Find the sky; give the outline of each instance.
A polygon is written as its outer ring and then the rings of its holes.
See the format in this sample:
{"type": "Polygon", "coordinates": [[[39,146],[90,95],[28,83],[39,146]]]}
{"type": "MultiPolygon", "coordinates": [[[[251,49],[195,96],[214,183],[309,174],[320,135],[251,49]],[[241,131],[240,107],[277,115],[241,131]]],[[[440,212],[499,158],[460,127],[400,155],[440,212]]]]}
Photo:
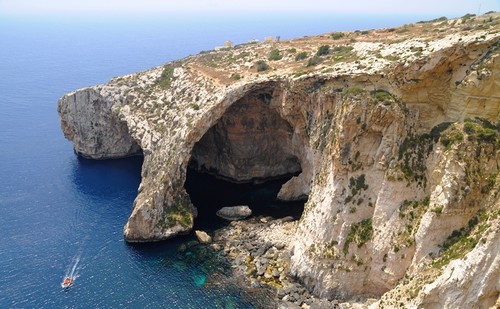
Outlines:
{"type": "Polygon", "coordinates": [[[111,16],[115,17],[126,16],[156,16],[164,14],[212,14],[293,13],[311,13],[334,14],[363,15],[390,15],[394,14],[407,15],[459,17],[467,13],[482,14],[488,11],[500,11],[500,0],[420,0],[416,1],[400,0],[349,0],[345,1],[331,0],[0,0],[0,16],[59,16],[63,17],[80,16],[111,16]]]}

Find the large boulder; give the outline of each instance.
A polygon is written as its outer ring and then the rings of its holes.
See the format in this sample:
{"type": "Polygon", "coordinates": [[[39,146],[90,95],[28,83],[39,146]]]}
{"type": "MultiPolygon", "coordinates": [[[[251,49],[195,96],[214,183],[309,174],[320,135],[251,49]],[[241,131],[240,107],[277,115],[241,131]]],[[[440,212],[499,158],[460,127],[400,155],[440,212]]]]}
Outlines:
{"type": "Polygon", "coordinates": [[[208,244],[212,242],[212,237],[205,232],[203,231],[197,230],[196,229],[195,234],[199,242],[203,244],[208,244]]]}
{"type": "Polygon", "coordinates": [[[233,221],[240,220],[244,219],[248,217],[252,214],[252,211],[248,206],[244,205],[239,205],[241,206],[224,207],[219,210],[216,214],[217,216],[229,221],[233,221]]]}

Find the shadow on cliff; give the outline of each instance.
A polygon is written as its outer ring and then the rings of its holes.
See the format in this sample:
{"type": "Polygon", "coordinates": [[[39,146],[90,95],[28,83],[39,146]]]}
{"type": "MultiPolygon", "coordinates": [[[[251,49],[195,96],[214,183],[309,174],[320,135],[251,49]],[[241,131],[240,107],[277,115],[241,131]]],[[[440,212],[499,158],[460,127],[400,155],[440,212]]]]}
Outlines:
{"type": "Polygon", "coordinates": [[[98,199],[119,197],[125,194],[131,196],[132,202],[137,194],[137,189],[141,180],[141,171],[143,160],[143,156],[136,156],[122,159],[104,160],[96,160],[86,159],[78,156],[74,164],[71,178],[77,190],[81,193],[88,197],[98,199]]]}

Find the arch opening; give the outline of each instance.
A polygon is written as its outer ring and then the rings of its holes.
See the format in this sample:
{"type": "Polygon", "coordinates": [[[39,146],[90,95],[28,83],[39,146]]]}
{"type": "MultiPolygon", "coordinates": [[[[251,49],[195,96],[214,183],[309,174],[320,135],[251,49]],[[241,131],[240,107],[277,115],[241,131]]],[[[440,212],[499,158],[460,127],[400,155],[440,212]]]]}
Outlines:
{"type": "Polygon", "coordinates": [[[300,218],[304,205],[304,198],[293,201],[277,201],[277,197],[282,185],[302,172],[301,162],[294,140],[294,129],[279,113],[275,104],[276,90],[269,86],[248,93],[229,107],[215,125],[213,125],[193,147],[188,167],[185,188],[189,195],[193,204],[198,210],[198,217],[195,221],[195,228],[210,228],[224,223],[215,216],[216,211],[225,206],[248,205],[252,210],[253,216],[271,216],[275,218],[292,216],[296,219],[300,218]]]}

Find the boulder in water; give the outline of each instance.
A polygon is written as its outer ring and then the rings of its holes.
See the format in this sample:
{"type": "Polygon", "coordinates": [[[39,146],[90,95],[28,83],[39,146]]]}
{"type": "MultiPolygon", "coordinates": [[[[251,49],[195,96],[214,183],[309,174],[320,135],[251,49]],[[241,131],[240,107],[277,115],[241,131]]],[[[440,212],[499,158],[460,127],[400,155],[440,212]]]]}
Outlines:
{"type": "Polygon", "coordinates": [[[248,206],[244,205],[239,205],[241,206],[224,207],[217,211],[216,215],[226,220],[231,221],[241,220],[246,218],[252,214],[252,211],[248,206]]]}

